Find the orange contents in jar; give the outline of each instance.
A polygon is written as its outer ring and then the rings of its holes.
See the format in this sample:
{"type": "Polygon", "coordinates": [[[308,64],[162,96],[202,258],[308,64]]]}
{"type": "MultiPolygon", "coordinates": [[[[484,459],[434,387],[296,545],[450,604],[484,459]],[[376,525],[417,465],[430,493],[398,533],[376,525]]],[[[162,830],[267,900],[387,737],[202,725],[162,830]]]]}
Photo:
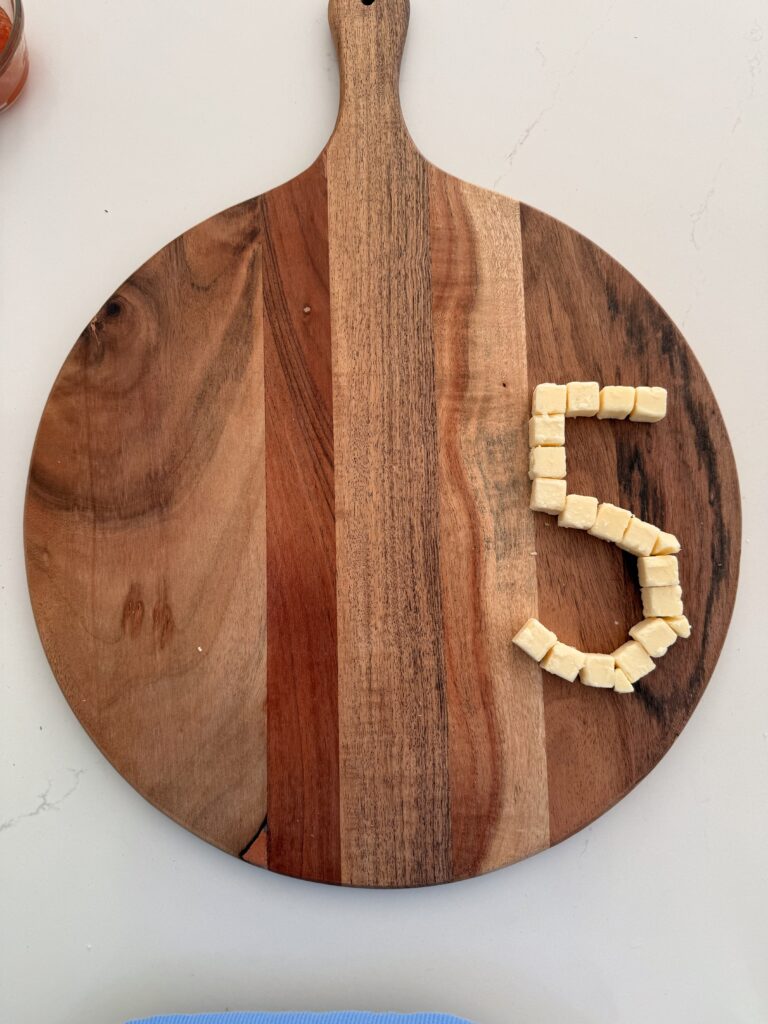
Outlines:
{"type": "Polygon", "coordinates": [[[21,91],[26,81],[28,73],[28,58],[25,40],[22,38],[11,44],[13,23],[8,13],[0,7],[0,111],[10,105],[17,97],[21,91]],[[14,53],[6,52],[9,44],[14,46],[14,53]]]}
{"type": "Polygon", "coordinates": [[[0,53],[4,49],[11,35],[12,23],[8,14],[0,8],[0,53]]]}
{"type": "Polygon", "coordinates": [[[8,15],[4,10],[0,9],[0,51],[3,50],[11,34],[12,23],[8,15]]]}

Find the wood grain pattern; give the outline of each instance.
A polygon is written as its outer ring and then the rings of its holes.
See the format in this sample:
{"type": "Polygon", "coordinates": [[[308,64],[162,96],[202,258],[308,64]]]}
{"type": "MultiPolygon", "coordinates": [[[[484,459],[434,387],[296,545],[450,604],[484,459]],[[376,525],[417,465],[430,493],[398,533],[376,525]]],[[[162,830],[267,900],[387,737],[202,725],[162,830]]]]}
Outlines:
{"type": "Polygon", "coordinates": [[[333,883],[340,880],[334,461],[331,336],[329,303],[328,234],[325,162],[323,157],[303,175],[263,200],[265,375],[270,384],[266,399],[267,589],[269,770],[268,857],[274,871],[333,883]]]}
{"type": "Polygon", "coordinates": [[[304,174],[187,232],[142,266],[101,308],[68,356],[45,408],[33,454],[25,513],[26,556],[33,609],[53,671],[78,717],[117,769],[157,806],[199,835],[250,863],[297,877],[351,885],[406,886],[460,879],[513,862],[572,834],[615,803],[651,769],[683,728],[714,669],[734,602],[740,545],[739,495],[732,453],[712,392],[680,332],[632,276],[581,235],[533,209],[458,181],[428,164],[412,143],[399,110],[398,72],[408,19],[408,0],[331,0],[330,20],[340,57],[342,94],[338,125],[326,149],[304,174]],[[568,488],[626,506],[682,538],[680,565],[693,638],[677,644],[632,696],[622,697],[549,677],[511,644],[513,634],[534,614],[582,649],[613,650],[641,615],[634,558],[528,510],[526,419],[534,385],[572,379],[666,386],[670,413],[660,425],[568,420],[568,488]]]}
{"type": "Polygon", "coordinates": [[[526,379],[526,352],[519,211],[515,202],[467,185],[433,170],[430,196],[434,328],[437,359],[438,424],[440,460],[441,583],[449,696],[452,856],[454,877],[467,877],[548,846],[548,807],[541,676],[537,664],[522,660],[509,640],[536,605],[534,518],[528,510],[527,394],[517,383],[526,379]]]}
{"type": "Polygon", "coordinates": [[[365,17],[336,16],[344,5],[331,6],[331,23],[341,57],[343,98],[340,119],[328,150],[331,305],[334,335],[334,406],[336,410],[336,470],[342,877],[349,884],[395,886],[433,883],[450,879],[447,731],[439,559],[437,446],[429,252],[429,199],[427,167],[408,137],[400,113],[396,79],[404,40],[405,0],[374,5],[365,17]]]}
{"type": "MultiPolygon", "coordinates": [[[[522,213],[529,370],[530,380],[599,379],[618,383],[649,382],[669,389],[668,417],[653,426],[628,422],[568,421],[568,490],[591,494],[626,508],[682,538],[680,566],[687,615],[694,627],[693,639],[673,646],[655,671],[636,686],[637,699],[623,701],[579,687],[565,687],[545,673],[544,693],[552,843],[567,837],[611,806],[654,766],[682,729],[712,673],[727,630],[737,581],[741,538],[738,484],[731,447],[717,406],[695,357],[662,309],[623,268],[581,235],[539,212],[523,206],[522,213]]],[[[539,610],[543,621],[556,623],[560,637],[584,650],[610,651],[626,638],[627,629],[642,618],[635,559],[606,543],[555,527],[550,517],[537,516],[539,610]],[[562,566],[568,566],[567,584],[562,585],[562,566]]]]}
{"type": "Polygon", "coordinates": [[[266,790],[263,374],[259,227],[254,204],[245,204],[194,229],[150,260],[108,300],[80,337],[57,380],[41,421],[32,461],[25,515],[27,568],[38,626],[55,674],[75,712],[112,763],[151,801],[228,852],[239,853],[266,813],[266,790]]]}

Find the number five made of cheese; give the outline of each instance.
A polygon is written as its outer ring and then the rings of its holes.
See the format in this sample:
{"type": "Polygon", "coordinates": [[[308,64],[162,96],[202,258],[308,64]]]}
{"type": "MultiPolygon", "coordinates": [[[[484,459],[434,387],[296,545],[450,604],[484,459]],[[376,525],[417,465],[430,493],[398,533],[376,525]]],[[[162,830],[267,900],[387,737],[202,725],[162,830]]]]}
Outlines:
{"type": "Polygon", "coordinates": [[[681,545],[675,536],[634,516],[632,512],[589,496],[567,493],[566,476],[565,423],[567,418],[588,417],[656,423],[666,415],[667,393],[663,387],[600,386],[597,382],[577,382],[564,384],[542,383],[535,387],[529,424],[529,477],[531,481],[531,511],[557,516],[560,527],[587,531],[592,536],[614,544],[637,557],[644,618],[629,630],[629,640],[610,654],[585,653],[560,641],[555,633],[533,617],[527,621],[512,641],[547,671],[573,683],[578,676],[582,684],[625,694],[634,692],[634,684],[656,668],[654,659],[662,657],[677,639],[690,637],[691,627],[684,613],[677,558],[681,545]]]}

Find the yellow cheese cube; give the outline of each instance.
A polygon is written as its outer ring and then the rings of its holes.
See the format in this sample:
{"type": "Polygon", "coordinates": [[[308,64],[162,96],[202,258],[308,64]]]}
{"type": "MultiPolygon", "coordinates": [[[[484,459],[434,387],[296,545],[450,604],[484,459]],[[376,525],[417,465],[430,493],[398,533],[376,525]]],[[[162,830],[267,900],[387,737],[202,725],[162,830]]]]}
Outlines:
{"type": "Polygon", "coordinates": [[[585,685],[600,688],[613,688],[614,684],[615,661],[613,657],[609,655],[587,653],[585,657],[585,663],[580,672],[580,680],[585,685]]]}
{"type": "Polygon", "coordinates": [[[670,555],[679,553],[681,546],[679,540],[672,534],[661,531],[652,551],[652,555],[670,555]]]}
{"type": "Polygon", "coordinates": [[[513,643],[537,662],[541,660],[557,641],[557,636],[535,618],[530,618],[513,639],[513,643]]]}
{"type": "Polygon", "coordinates": [[[617,543],[621,540],[632,517],[632,512],[608,503],[602,503],[599,505],[595,524],[588,530],[591,535],[610,542],[617,543]]]}
{"type": "Polygon", "coordinates": [[[597,419],[612,419],[623,420],[633,411],[635,400],[635,387],[613,385],[615,386],[606,386],[601,389],[599,397],[599,409],[597,413],[597,419]]]}
{"type": "Polygon", "coordinates": [[[638,556],[646,556],[650,555],[659,533],[658,528],[635,517],[632,517],[621,540],[617,542],[620,548],[638,556]]]}
{"type": "Polygon", "coordinates": [[[567,398],[566,413],[567,417],[594,416],[599,412],[599,386],[597,382],[568,382],[567,387],[567,398]]]}
{"type": "Polygon", "coordinates": [[[678,559],[673,555],[657,556],[652,555],[638,557],[639,582],[642,587],[648,587],[676,585],[680,582],[679,577],[678,559]]]}
{"type": "Polygon", "coordinates": [[[585,666],[585,655],[576,649],[557,641],[541,662],[542,667],[551,673],[569,681],[574,681],[580,670],[585,666]]]}
{"type": "Polygon", "coordinates": [[[542,383],[535,387],[532,400],[532,415],[553,414],[564,414],[566,410],[566,385],[560,385],[552,383],[542,383]]]}
{"type": "Polygon", "coordinates": [[[566,475],[566,447],[549,447],[539,446],[530,449],[529,456],[529,478],[546,477],[553,479],[563,479],[566,475]]]}
{"type": "Polygon", "coordinates": [[[636,682],[654,670],[656,666],[641,644],[634,640],[632,640],[624,644],[613,653],[617,668],[621,670],[632,684],[636,682]]]}
{"type": "Polygon", "coordinates": [[[531,510],[554,515],[562,511],[565,505],[566,497],[566,481],[546,478],[536,478],[532,481],[530,506],[531,510]]]}
{"type": "Polygon", "coordinates": [[[679,616],[669,617],[665,619],[667,623],[675,632],[680,638],[689,638],[691,634],[691,627],[689,621],[683,614],[679,616]]]}
{"type": "Polygon", "coordinates": [[[561,414],[554,415],[537,415],[530,418],[529,423],[529,447],[544,446],[559,446],[565,444],[565,417],[561,414]]]}
{"type": "Polygon", "coordinates": [[[624,694],[634,692],[634,687],[623,671],[617,668],[614,673],[613,686],[615,692],[624,694]]]}
{"type": "Polygon", "coordinates": [[[682,591],[680,586],[668,586],[664,587],[641,588],[641,592],[643,608],[643,614],[647,617],[657,617],[668,618],[682,616],[683,612],[682,591]]]}
{"type": "Polygon", "coordinates": [[[597,515],[598,503],[596,498],[575,494],[567,494],[564,508],[558,516],[558,526],[569,528],[588,530],[594,525],[597,515]]]}
{"type": "Polygon", "coordinates": [[[662,618],[647,618],[634,626],[629,630],[629,634],[634,640],[638,641],[652,658],[659,658],[666,654],[669,647],[676,642],[677,635],[662,618]]]}
{"type": "Polygon", "coordinates": [[[637,387],[635,393],[635,403],[629,419],[635,422],[657,422],[666,416],[667,406],[667,390],[661,387],[637,387]]]}

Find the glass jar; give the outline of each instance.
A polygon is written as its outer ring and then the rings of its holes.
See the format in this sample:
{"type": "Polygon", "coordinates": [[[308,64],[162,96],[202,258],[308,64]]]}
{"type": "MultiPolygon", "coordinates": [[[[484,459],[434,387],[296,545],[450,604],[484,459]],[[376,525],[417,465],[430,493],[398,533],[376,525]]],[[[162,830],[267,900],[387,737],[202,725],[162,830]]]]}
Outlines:
{"type": "Polygon", "coordinates": [[[24,34],[24,14],[21,0],[0,0],[0,112],[10,106],[20,94],[26,81],[28,73],[28,56],[24,34]]]}

